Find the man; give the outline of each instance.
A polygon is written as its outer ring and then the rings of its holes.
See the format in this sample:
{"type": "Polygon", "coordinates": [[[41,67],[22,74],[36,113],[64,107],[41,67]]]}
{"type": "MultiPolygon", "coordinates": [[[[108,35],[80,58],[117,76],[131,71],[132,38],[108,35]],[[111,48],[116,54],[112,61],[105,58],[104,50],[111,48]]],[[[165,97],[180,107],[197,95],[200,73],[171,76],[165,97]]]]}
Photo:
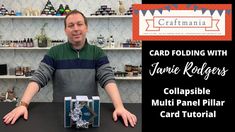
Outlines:
{"type": "Polygon", "coordinates": [[[129,123],[133,127],[136,125],[137,119],[135,115],[134,115],[124,108],[117,86],[114,79],[114,76],[107,57],[101,49],[96,46],[88,44],[86,38],[86,34],[88,30],[88,25],[87,20],[83,13],[75,10],[68,14],[65,18],[64,22],[65,28],[65,32],[68,38],[68,42],[51,48],[48,52],[44,57],[40,64],[38,69],[30,80],[30,82],[28,85],[18,106],[2,118],[5,124],[14,124],[17,119],[22,115],[27,121],[28,117],[28,112],[27,108],[31,100],[36,93],[43,87],[47,84],[49,80],[53,79],[53,102],[62,102],[65,96],[86,95],[91,96],[98,95],[98,90],[96,81],[98,81],[105,90],[111,99],[115,108],[113,113],[113,117],[114,121],[117,121],[117,117],[121,116],[126,127],[129,123]]]}

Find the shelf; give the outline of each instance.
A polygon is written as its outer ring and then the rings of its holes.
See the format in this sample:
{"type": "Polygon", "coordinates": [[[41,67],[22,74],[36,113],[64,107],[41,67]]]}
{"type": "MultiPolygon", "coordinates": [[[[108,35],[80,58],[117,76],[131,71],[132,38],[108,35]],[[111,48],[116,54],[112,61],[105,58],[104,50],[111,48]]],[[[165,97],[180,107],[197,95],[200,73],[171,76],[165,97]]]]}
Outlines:
{"type": "MultiPolygon", "coordinates": [[[[64,16],[0,16],[0,19],[63,19],[66,17],[64,16]]],[[[110,16],[106,15],[108,16],[85,16],[89,19],[92,19],[93,18],[97,19],[102,18],[100,19],[105,18],[132,18],[132,15],[116,15],[110,16]]]]}
{"type": "Polygon", "coordinates": [[[28,77],[22,76],[8,75],[0,75],[0,79],[28,79],[32,77],[30,76],[28,77]]]}
{"type": "MultiPolygon", "coordinates": [[[[23,76],[7,75],[0,75],[0,79],[30,79],[31,77],[32,76],[27,77],[23,76]]],[[[138,77],[115,77],[116,80],[141,80],[141,76],[136,76],[138,77]]]]}
{"type": "Polygon", "coordinates": [[[108,16],[85,16],[89,19],[96,18],[132,18],[132,15],[116,15],[110,16],[106,15],[108,16]]]}
{"type": "Polygon", "coordinates": [[[115,77],[116,80],[142,80],[141,76],[136,76],[138,77],[115,77]]]}
{"type": "Polygon", "coordinates": [[[104,50],[141,50],[141,48],[128,48],[124,47],[126,48],[101,48],[104,50]]]}
{"type": "Polygon", "coordinates": [[[64,16],[0,16],[0,19],[63,19],[66,17],[64,16]]]}
{"type": "MultiPolygon", "coordinates": [[[[47,50],[51,48],[52,47],[0,47],[0,50],[47,50]]],[[[104,50],[141,50],[141,48],[128,48],[124,47],[126,48],[101,48],[104,50]]]]}
{"type": "Polygon", "coordinates": [[[4,50],[2,49],[12,50],[16,50],[14,49],[19,50],[28,50],[29,49],[38,50],[45,49],[43,50],[48,49],[50,49],[50,47],[0,47],[0,49],[4,50]]]}

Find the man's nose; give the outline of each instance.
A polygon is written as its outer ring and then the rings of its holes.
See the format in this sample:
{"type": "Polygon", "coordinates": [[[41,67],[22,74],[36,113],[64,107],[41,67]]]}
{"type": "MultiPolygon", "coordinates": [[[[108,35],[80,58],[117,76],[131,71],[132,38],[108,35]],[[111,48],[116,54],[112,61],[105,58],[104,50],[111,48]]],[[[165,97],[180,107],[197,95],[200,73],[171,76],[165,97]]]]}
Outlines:
{"type": "Polygon", "coordinates": [[[78,30],[79,28],[79,26],[75,24],[74,26],[74,30],[78,30]]]}

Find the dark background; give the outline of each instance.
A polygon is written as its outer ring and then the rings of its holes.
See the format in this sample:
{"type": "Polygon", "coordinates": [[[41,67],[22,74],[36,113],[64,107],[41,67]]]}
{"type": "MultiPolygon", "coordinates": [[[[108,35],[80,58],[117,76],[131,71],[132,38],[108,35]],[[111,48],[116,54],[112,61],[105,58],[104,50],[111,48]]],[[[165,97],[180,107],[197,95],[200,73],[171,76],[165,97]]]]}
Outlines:
{"type": "MultiPolygon", "coordinates": [[[[142,126],[144,132],[149,130],[158,131],[158,130],[165,131],[193,131],[198,130],[202,131],[206,130],[210,131],[215,130],[231,131],[232,125],[234,118],[234,95],[233,91],[235,82],[234,77],[234,47],[233,41],[143,41],[142,50],[143,78],[142,91],[143,95],[142,99],[142,109],[143,113],[142,118],[142,126]],[[152,63],[159,62],[162,67],[175,65],[180,66],[183,71],[184,65],[189,61],[193,61],[195,65],[200,66],[206,61],[210,67],[225,67],[229,70],[224,77],[214,75],[210,75],[208,80],[203,79],[204,76],[195,75],[191,78],[184,76],[180,73],[177,75],[161,75],[149,76],[149,70],[152,63]],[[207,99],[226,100],[225,105],[221,107],[169,107],[152,107],[151,104],[152,99],[158,99],[162,100],[166,98],[171,99],[184,99],[188,100],[201,99],[207,99]],[[170,50],[175,49],[190,50],[194,49],[197,50],[220,49],[228,51],[228,56],[215,56],[207,57],[209,56],[201,57],[203,56],[195,57],[185,57],[159,56],[152,57],[148,54],[151,49],[156,50],[170,50]],[[191,111],[204,111],[206,110],[211,111],[216,110],[217,114],[216,118],[161,118],[159,112],[163,110],[170,111],[184,110],[191,111]],[[184,98],[183,95],[163,95],[163,89],[167,87],[172,88],[176,87],[185,88],[204,87],[211,90],[211,95],[192,95],[184,98]]],[[[232,4],[232,1],[226,0],[176,0],[178,1],[170,0],[166,1],[162,0],[154,1],[142,0],[143,4],[209,4],[232,4]]],[[[233,12],[229,15],[233,15],[234,11],[233,12]]]]}

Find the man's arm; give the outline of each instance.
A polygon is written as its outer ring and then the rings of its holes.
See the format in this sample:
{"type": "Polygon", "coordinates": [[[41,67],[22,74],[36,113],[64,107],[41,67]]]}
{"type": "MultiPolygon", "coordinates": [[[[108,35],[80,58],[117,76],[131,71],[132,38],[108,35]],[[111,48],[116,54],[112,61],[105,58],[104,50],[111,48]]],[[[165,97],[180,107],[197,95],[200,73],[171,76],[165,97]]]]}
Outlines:
{"type": "Polygon", "coordinates": [[[32,101],[31,100],[35,94],[39,91],[39,87],[37,83],[32,81],[32,82],[29,83],[22,97],[21,101],[22,101],[28,104],[32,101]]]}
{"type": "Polygon", "coordinates": [[[23,115],[26,120],[28,119],[28,112],[27,107],[31,101],[31,100],[35,94],[39,91],[39,89],[45,86],[52,77],[52,75],[55,69],[54,66],[54,60],[52,56],[53,51],[51,48],[47,54],[48,55],[45,55],[38,68],[33,75],[30,80],[30,82],[27,87],[23,95],[21,100],[22,104],[11,111],[6,115],[3,118],[4,123],[9,124],[9,123],[14,124],[17,119],[21,116],[23,115]],[[50,54],[51,56],[49,56],[50,54]]]}
{"type": "MultiPolygon", "coordinates": [[[[6,115],[3,118],[3,122],[6,124],[10,124],[8,123],[14,124],[17,119],[21,116],[23,115],[25,120],[29,119],[28,118],[28,111],[26,106],[21,105],[17,107],[10,112],[6,115]]],[[[37,83],[35,82],[30,82],[27,87],[22,97],[21,102],[23,102],[27,104],[28,106],[31,101],[31,100],[35,94],[39,91],[39,87],[37,83]]]]}
{"type": "Polygon", "coordinates": [[[105,54],[103,50],[99,48],[98,50],[96,62],[96,67],[97,73],[96,71],[96,76],[100,84],[100,86],[104,88],[112,101],[115,108],[114,112],[113,113],[113,117],[114,121],[117,121],[119,115],[120,116],[121,116],[124,122],[125,126],[128,126],[128,121],[133,128],[136,125],[137,119],[135,115],[131,113],[127,110],[125,108],[123,105],[120,95],[119,91],[115,82],[114,72],[113,72],[112,68],[109,63],[108,57],[105,54]]]}
{"type": "Polygon", "coordinates": [[[127,110],[124,108],[121,98],[119,91],[117,87],[116,83],[108,83],[105,87],[105,89],[107,93],[112,101],[115,108],[114,112],[113,113],[113,117],[114,121],[117,121],[118,116],[121,116],[124,122],[125,126],[128,126],[128,121],[133,128],[136,125],[137,121],[137,119],[135,115],[131,113],[127,110]]]}

